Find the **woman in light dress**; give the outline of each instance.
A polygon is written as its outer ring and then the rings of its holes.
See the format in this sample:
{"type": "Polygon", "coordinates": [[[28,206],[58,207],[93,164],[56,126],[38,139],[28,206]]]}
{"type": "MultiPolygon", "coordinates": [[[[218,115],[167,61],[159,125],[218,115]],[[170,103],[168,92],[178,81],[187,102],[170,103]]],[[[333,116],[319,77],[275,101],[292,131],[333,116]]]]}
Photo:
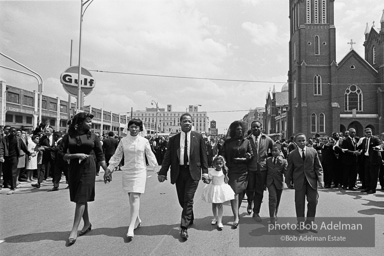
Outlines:
{"type": "Polygon", "coordinates": [[[109,161],[109,165],[104,177],[108,177],[118,166],[124,156],[124,164],[121,168],[122,172],[122,184],[124,191],[128,193],[130,210],[130,221],[127,233],[127,237],[129,241],[133,239],[134,235],[134,230],[140,226],[141,220],[139,216],[140,198],[141,194],[144,193],[145,189],[147,174],[146,157],[150,166],[154,167],[158,166],[156,158],[150,147],[149,141],[145,138],[139,135],[140,131],[143,131],[143,122],[139,119],[131,119],[128,124],[128,129],[129,133],[126,137],[122,138],[114,154],[109,161]]]}

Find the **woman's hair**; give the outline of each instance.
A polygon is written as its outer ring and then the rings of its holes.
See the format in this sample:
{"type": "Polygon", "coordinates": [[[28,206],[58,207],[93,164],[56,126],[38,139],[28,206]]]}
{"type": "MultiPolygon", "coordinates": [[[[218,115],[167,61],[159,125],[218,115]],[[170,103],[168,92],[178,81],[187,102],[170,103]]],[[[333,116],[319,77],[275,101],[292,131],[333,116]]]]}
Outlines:
{"type": "Polygon", "coordinates": [[[143,122],[139,119],[133,119],[128,122],[128,126],[127,126],[129,130],[129,127],[133,124],[137,126],[139,126],[141,132],[142,130],[143,132],[143,122]]]}
{"type": "Polygon", "coordinates": [[[33,135],[31,139],[32,139],[33,142],[35,139],[40,137],[40,136],[36,134],[37,135],[33,135]]]}
{"type": "Polygon", "coordinates": [[[243,132],[242,136],[244,139],[244,137],[247,133],[247,126],[245,122],[238,120],[240,121],[235,121],[230,124],[229,130],[229,134],[230,138],[234,138],[235,136],[237,127],[241,126],[242,128],[242,132],[243,132]]]}
{"type": "MultiPolygon", "coordinates": [[[[68,131],[69,136],[71,136],[72,137],[77,135],[77,130],[76,126],[78,126],[84,123],[84,122],[88,117],[92,119],[93,117],[93,115],[89,113],[83,112],[79,112],[81,113],[76,114],[72,119],[69,126],[68,131]]],[[[88,132],[90,136],[91,131],[88,131],[88,132]]]]}

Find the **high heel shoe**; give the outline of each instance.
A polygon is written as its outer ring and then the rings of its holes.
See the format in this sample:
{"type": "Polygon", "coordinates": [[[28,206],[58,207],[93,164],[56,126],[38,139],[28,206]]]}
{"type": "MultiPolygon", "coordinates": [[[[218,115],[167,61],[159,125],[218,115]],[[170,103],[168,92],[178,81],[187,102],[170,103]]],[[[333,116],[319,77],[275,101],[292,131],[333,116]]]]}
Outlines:
{"type": "Polygon", "coordinates": [[[88,228],[86,230],[82,231],[79,232],[79,236],[82,236],[86,234],[90,231],[91,231],[92,227],[92,224],[90,224],[88,228]]]}
{"type": "Polygon", "coordinates": [[[73,245],[74,243],[75,245],[76,239],[77,238],[68,238],[67,243],[66,247],[67,246],[68,247],[73,245]]]}
{"type": "Polygon", "coordinates": [[[128,243],[129,242],[131,242],[133,240],[134,234],[133,232],[131,233],[128,232],[126,235],[128,243]]]}

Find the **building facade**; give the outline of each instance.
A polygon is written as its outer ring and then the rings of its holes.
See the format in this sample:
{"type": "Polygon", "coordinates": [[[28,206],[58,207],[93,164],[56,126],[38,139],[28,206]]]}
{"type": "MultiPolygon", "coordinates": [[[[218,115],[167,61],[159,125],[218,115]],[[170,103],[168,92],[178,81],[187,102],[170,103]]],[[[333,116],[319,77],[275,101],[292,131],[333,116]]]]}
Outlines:
{"type": "Polygon", "coordinates": [[[275,87],[273,88],[272,92],[268,92],[265,107],[265,116],[264,121],[265,125],[264,128],[264,132],[270,134],[274,134],[277,139],[287,138],[287,114],[289,105],[288,102],[288,85],[287,83],[282,86],[281,92],[276,92],[275,87]]]}
{"type": "MultiPolygon", "coordinates": [[[[147,108],[144,110],[138,110],[132,113],[132,117],[141,119],[149,133],[156,133],[156,122],[157,124],[157,133],[163,133],[172,134],[180,132],[180,116],[186,112],[184,111],[172,111],[172,105],[167,105],[167,109],[161,108],[147,108]]],[[[203,112],[199,111],[198,106],[189,107],[187,112],[192,115],[194,123],[193,126],[195,131],[205,134],[209,131],[209,117],[207,116],[207,112],[203,112]]]]}
{"type": "MultiPolygon", "coordinates": [[[[119,135],[121,134],[131,118],[138,118],[142,120],[146,128],[148,134],[156,134],[156,118],[158,126],[157,132],[170,134],[180,132],[180,128],[179,117],[186,112],[178,111],[172,111],[172,106],[168,104],[166,112],[164,108],[148,108],[144,111],[138,110],[134,112],[124,114],[116,113],[88,105],[84,107],[84,111],[93,114],[93,131],[103,134],[112,131],[119,135]]],[[[1,91],[0,100],[1,107],[0,116],[0,125],[8,125],[30,131],[34,129],[38,126],[38,104],[39,96],[36,91],[30,91],[6,84],[6,81],[0,81],[0,87],[1,91]]],[[[48,121],[53,128],[58,131],[66,131],[67,127],[68,117],[75,113],[76,104],[56,98],[42,95],[42,123],[48,121]]],[[[194,130],[203,133],[207,133],[209,128],[209,118],[206,112],[200,112],[197,105],[187,109],[194,119],[194,130]]]]}
{"type": "Polygon", "coordinates": [[[247,129],[249,130],[251,129],[251,125],[253,121],[260,121],[265,129],[265,118],[264,116],[265,112],[265,108],[261,107],[256,107],[255,109],[251,109],[243,118],[242,121],[244,121],[247,125],[247,129]]]}
{"type": "Polygon", "coordinates": [[[374,135],[384,130],[384,107],[383,103],[384,91],[384,13],[381,19],[381,29],[377,30],[373,27],[365,30],[365,59],[353,50],[351,41],[351,50],[338,64],[336,60],[336,34],[334,20],[334,0],[290,0],[290,29],[288,82],[289,86],[288,137],[298,132],[303,132],[308,136],[312,136],[317,133],[321,135],[328,135],[336,131],[343,131],[352,127],[356,129],[358,135],[362,136],[365,127],[372,127],[374,135]]]}

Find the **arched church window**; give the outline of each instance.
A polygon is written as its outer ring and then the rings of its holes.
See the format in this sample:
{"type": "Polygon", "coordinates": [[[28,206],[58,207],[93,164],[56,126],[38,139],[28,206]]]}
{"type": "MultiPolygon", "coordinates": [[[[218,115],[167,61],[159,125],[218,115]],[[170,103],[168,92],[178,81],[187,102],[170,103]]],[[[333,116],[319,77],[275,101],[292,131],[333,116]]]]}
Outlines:
{"type": "Polygon", "coordinates": [[[314,38],[314,43],[315,55],[319,55],[320,53],[320,38],[317,34],[314,38]]]}
{"type": "Polygon", "coordinates": [[[374,45],[372,48],[372,63],[375,64],[376,64],[376,48],[374,45]]]}
{"type": "Polygon", "coordinates": [[[314,133],[316,132],[317,124],[317,115],[314,113],[312,113],[311,116],[311,132],[314,133]]]}
{"type": "Polygon", "coordinates": [[[325,114],[323,113],[322,112],[319,116],[319,132],[321,133],[325,133],[325,114]]]}
{"type": "Polygon", "coordinates": [[[306,23],[309,24],[311,23],[311,0],[306,0],[306,23]]]}
{"type": "Polygon", "coordinates": [[[326,0],[322,0],[322,7],[321,5],[322,10],[322,14],[321,23],[325,24],[326,22],[327,24],[327,9],[326,2],[327,2],[326,0]]]}
{"type": "Polygon", "coordinates": [[[320,75],[316,75],[314,76],[313,85],[314,91],[314,95],[322,95],[322,79],[320,75]]]}
{"type": "Polygon", "coordinates": [[[317,24],[319,23],[319,0],[314,0],[314,23],[317,24]]]}
{"type": "Polygon", "coordinates": [[[345,100],[345,111],[351,112],[354,109],[356,109],[356,111],[363,111],[363,93],[361,89],[358,86],[354,85],[350,85],[345,91],[345,96],[344,94],[345,100]]]}

